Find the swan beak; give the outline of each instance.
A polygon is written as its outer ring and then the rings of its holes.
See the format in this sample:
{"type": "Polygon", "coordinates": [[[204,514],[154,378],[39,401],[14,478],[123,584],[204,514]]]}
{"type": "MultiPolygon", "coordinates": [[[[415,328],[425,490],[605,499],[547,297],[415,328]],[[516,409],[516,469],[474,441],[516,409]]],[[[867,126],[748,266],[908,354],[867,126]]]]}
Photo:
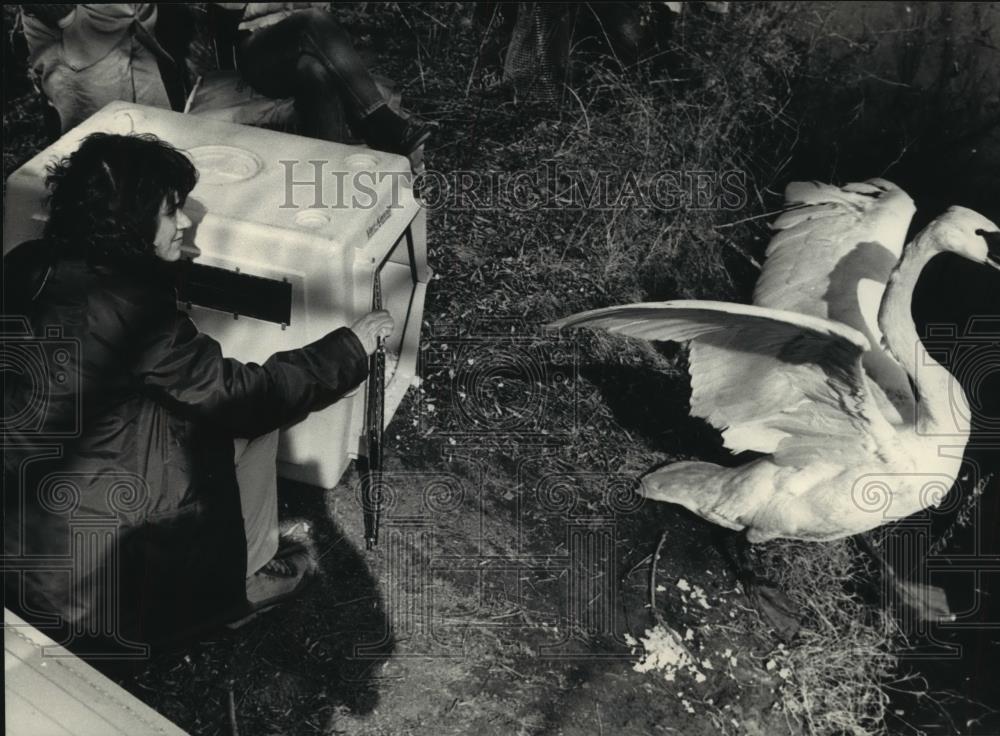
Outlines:
{"type": "Polygon", "coordinates": [[[1000,231],[984,231],[980,230],[977,234],[984,238],[987,244],[988,252],[984,263],[1000,271],[1000,231]]]}

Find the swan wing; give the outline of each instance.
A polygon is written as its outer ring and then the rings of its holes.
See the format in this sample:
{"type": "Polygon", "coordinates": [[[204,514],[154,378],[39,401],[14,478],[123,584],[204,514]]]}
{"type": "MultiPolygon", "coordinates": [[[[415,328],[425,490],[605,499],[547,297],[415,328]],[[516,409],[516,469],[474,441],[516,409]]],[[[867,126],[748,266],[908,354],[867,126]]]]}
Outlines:
{"type": "Polygon", "coordinates": [[[692,383],[691,414],[705,419],[721,431],[727,447],[735,452],[750,450],[774,455],[776,462],[804,466],[819,454],[828,459],[835,454],[870,456],[877,446],[876,434],[883,419],[871,402],[860,358],[870,347],[866,338],[854,328],[826,319],[751,305],[695,300],[683,300],[622,306],[593,310],[568,317],[551,324],[556,328],[590,327],[653,341],[687,341],[691,344],[689,369],[692,383]]]}
{"type": "Polygon", "coordinates": [[[766,249],[766,258],[752,298],[755,305],[797,312],[841,322],[864,334],[872,347],[863,359],[864,366],[876,384],[877,400],[887,415],[899,422],[913,419],[913,396],[907,376],[897,360],[883,349],[878,314],[888,278],[901,256],[906,234],[915,209],[912,199],[899,187],[881,178],[839,187],[817,182],[791,182],[786,189],[785,200],[789,208],[771,225],[776,232],[766,249]]]}
{"type": "Polygon", "coordinates": [[[865,334],[875,349],[880,344],[871,337],[881,337],[876,318],[889,274],[900,259],[907,231],[915,209],[912,198],[889,181],[874,179],[841,187],[815,182],[791,182],[784,191],[787,209],[771,226],[776,232],[768,245],[762,270],[756,285],[753,300],[756,305],[792,311],[842,322],[865,334]]]}

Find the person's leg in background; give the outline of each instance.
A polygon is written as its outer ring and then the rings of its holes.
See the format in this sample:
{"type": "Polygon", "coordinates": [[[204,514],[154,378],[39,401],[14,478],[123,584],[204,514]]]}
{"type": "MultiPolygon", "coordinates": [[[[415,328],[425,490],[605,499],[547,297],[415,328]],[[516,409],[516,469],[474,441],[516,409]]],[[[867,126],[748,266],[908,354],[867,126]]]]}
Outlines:
{"type": "Polygon", "coordinates": [[[334,92],[326,68],[318,59],[311,55],[301,54],[295,63],[297,86],[294,94],[297,117],[299,123],[298,132],[304,136],[345,143],[351,139],[349,121],[352,116],[339,95],[334,92]]]}
{"type": "Polygon", "coordinates": [[[352,44],[348,35],[325,10],[312,9],[295,13],[277,23],[242,35],[239,46],[239,63],[242,75],[257,91],[269,96],[294,96],[303,134],[336,141],[343,131],[344,110],[359,133],[372,148],[408,155],[425,142],[429,134],[427,126],[413,124],[391,109],[352,44]]]}

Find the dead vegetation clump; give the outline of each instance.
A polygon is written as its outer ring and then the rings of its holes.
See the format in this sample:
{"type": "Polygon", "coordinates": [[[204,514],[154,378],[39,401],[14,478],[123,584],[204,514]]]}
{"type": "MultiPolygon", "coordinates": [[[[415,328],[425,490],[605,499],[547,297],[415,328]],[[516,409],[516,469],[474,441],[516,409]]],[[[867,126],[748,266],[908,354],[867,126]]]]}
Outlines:
{"type": "Polygon", "coordinates": [[[806,622],[795,645],[779,648],[765,665],[765,669],[777,671],[783,682],[779,689],[780,703],[789,720],[790,728],[809,734],[850,734],[854,736],[874,736],[886,733],[885,715],[889,700],[888,687],[896,683],[898,662],[895,653],[906,644],[891,611],[863,600],[857,591],[858,582],[871,578],[872,570],[859,560],[857,548],[848,540],[821,544],[783,540],[767,544],[758,551],[762,573],[779,584],[802,609],[806,622]]]}

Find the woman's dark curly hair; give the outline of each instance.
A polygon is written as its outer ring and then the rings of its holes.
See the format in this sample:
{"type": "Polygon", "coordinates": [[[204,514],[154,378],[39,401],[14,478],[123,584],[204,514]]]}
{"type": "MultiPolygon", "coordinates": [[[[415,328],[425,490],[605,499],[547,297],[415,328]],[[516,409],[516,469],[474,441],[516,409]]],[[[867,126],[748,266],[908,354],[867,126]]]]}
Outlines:
{"type": "Polygon", "coordinates": [[[65,254],[84,258],[92,264],[151,261],[155,257],[154,238],[158,227],[160,210],[164,200],[174,209],[181,207],[197,182],[197,170],[185,155],[169,144],[152,135],[121,135],[96,133],[87,137],[74,153],[49,166],[46,181],[49,191],[49,218],[44,235],[65,254]]]}

